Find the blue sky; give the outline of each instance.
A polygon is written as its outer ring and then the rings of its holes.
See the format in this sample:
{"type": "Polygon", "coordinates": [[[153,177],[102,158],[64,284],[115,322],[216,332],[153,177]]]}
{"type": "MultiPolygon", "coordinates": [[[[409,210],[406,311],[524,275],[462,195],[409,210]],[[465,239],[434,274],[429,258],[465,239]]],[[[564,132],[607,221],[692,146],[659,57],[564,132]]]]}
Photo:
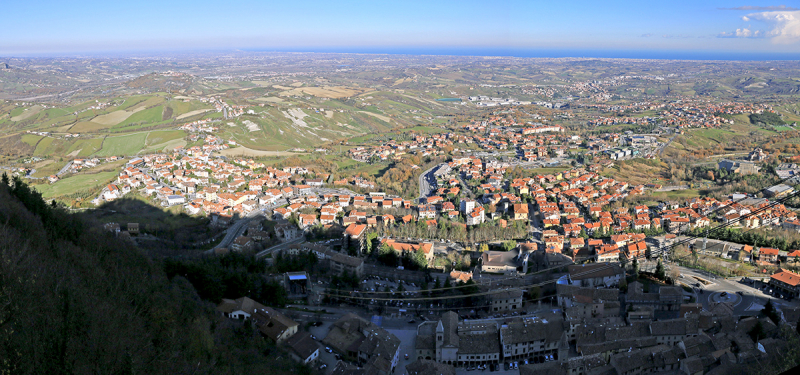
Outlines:
{"type": "Polygon", "coordinates": [[[222,50],[233,49],[351,50],[355,48],[430,48],[563,49],[751,52],[762,53],[800,53],[800,10],[781,3],[751,1],[744,3],[721,1],[650,0],[646,1],[524,1],[520,0],[474,1],[426,0],[262,1],[231,0],[227,1],[145,1],[127,2],[105,1],[30,1],[5,2],[3,6],[3,31],[0,35],[0,56],[44,54],[62,55],[93,52],[222,50]]]}

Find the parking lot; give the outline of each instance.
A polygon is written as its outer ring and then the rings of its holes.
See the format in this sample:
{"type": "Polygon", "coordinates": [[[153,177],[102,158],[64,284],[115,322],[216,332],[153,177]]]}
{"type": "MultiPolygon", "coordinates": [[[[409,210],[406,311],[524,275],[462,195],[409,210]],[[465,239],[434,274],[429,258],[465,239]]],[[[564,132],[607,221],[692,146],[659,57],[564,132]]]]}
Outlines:
{"type": "MultiPolygon", "coordinates": [[[[398,313],[403,312],[399,310],[406,310],[409,316],[415,313],[410,309],[419,309],[424,308],[423,303],[417,303],[403,302],[398,299],[402,298],[415,297],[420,296],[420,286],[415,283],[398,280],[396,281],[376,276],[370,276],[362,280],[360,289],[366,293],[377,292],[373,295],[377,298],[387,298],[398,297],[397,301],[390,302],[385,306],[396,308],[398,313]],[[384,293],[387,291],[392,292],[391,294],[384,293]]],[[[370,300],[368,304],[375,305],[379,301],[370,300]]]]}

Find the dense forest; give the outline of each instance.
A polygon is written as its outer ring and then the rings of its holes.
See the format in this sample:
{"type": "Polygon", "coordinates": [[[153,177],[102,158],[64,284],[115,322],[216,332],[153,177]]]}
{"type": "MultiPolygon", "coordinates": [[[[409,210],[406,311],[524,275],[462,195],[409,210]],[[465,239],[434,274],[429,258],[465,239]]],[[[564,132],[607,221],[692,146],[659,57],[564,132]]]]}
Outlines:
{"type": "MultiPolygon", "coordinates": [[[[294,364],[285,353],[247,327],[236,325],[215,314],[213,302],[202,299],[188,279],[178,275],[168,278],[161,261],[150,259],[130,243],[116,238],[112,233],[102,231],[100,225],[69,213],[65,209],[44,202],[39,194],[17,179],[10,181],[4,176],[0,188],[0,374],[169,374],[308,373],[310,369],[294,364]]],[[[216,290],[208,293],[207,298],[235,297],[216,290]]]]}

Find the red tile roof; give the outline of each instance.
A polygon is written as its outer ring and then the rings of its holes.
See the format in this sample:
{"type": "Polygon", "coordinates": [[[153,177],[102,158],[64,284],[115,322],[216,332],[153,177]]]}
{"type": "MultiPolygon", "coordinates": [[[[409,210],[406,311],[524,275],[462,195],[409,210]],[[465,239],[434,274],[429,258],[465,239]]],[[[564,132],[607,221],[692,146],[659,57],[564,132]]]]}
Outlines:
{"type": "Polygon", "coordinates": [[[777,255],[779,254],[779,250],[774,248],[760,248],[759,253],[761,255],[777,255]]]}
{"type": "Polygon", "coordinates": [[[800,282],[800,275],[796,274],[792,272],[783,270],[783,271],[777,273],[771,276],[771,278],[792,286],[797,286],[800,282]]]}
{"type": "Polygon", "coordinates": [[[356,237],[360,236],[364,231],[366,229],[366,225],[360,224],[352,224],[347,227],[347,228],[345,232],[346,235],[348,235],[356,237]]]}

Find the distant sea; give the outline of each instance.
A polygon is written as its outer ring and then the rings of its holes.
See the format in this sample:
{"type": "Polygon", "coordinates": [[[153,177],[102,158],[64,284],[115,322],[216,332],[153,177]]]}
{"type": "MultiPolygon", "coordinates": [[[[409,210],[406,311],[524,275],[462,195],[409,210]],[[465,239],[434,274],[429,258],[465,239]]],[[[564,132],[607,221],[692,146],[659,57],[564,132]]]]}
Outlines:
{"type": "Polygon", "coordinates": [[[502,56],[528,58],[615,58],[638,59],[681,60],[716,60],[739,61],[800,60],[800,53],[748,52],[698,51],[633,50],[591,50],[569,49],[522,49],[500,48],[435,48],[427,47],[423,48],[373,47],[352,47],[332,48],[328,47],[310,48],[298,49],[246,49],[246,51],[257,52],[303,52],[336,53],[384,54],[399,55],[440,55],[463,56],[502,56]]]}

